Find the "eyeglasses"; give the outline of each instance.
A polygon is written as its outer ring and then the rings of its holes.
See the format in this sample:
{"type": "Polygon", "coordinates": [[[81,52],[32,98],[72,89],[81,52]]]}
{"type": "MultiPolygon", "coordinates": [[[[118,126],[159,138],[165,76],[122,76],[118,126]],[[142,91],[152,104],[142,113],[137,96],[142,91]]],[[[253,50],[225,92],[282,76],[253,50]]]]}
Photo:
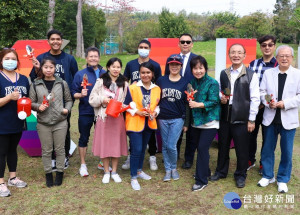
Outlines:
{"type": "Polygon", "coordinates": [[[270,43],[268,44],[265,43],[261,44],[262,49],[263,48],[266,48],[268,46],[270,48],[274,46],[276,44],[272,43],[270,43]]]}
{"type": "Polygon", "coordinates": [[[182,45],[186,43],[187,44],[191,44],[192,41],[187,41],[181,40],[180,42],[182,45]]]}
{"type": "Polygon", "coordinates": [[[279,55],[277,56],[282,59],[285,58],[289,58],[293,56],[291,55],[279,55]]]}
{"type": "Polygon", "coordinates": [[[17,49],[13,48],[4,47],[3,50],[15,50],[17,49]]]}
{"type": "Polygon", "coordinates": [[[242,55],[246,53],[242,52],[231,52],[228,54],[233,55],[242,55]]]}

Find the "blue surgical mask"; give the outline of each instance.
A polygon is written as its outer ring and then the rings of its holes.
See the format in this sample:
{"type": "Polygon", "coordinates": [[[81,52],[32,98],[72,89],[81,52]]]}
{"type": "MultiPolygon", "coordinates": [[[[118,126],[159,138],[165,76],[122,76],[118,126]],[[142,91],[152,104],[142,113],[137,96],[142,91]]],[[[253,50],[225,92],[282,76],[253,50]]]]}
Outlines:
{"type": "Polygon", "coordinates": [[[148,49],[138,49],[138,53],[140,57],[145,58],[147,58],[149,55],[150,50],[148,49]]]}
{"type": "Polygon", "coordinates": [[[2,65],[4,69],[8,71],[12,71],[16,69],[17,67],[17,61],[15,60],[3,60],[3,64],[2,65]]]}

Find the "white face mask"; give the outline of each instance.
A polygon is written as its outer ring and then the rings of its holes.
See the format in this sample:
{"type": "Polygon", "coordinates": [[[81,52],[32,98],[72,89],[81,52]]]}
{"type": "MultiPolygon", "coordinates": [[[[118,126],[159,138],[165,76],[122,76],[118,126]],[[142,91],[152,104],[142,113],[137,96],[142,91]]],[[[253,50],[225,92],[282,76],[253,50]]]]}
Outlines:
{"type": "Polygon", "coordinates": [[[138,53],[140,57],[145,58],[147,58],[149,55],[150,50],[148,49],[138,49],[138,53]]]}
{"type": "Polygon", "coordinates": [[[16,69],[17,67],[17,61],[15,60],[3,60],[3,64],[2,65],[4,69],[8,71],[12,71],[16,69]]]}

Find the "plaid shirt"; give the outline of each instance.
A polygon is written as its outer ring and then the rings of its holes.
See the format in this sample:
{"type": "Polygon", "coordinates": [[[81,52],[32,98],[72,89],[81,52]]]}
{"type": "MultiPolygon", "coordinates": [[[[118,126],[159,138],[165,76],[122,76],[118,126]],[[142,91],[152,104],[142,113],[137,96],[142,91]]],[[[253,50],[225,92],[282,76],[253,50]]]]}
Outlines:
{"type": "Polygon", "coordinates": [[[263,60],[263,58],[257,59],[253,61],[249,64],[249,68],[255,72],[256,72],[258,77],[259,77],[259,84],[260,84],[263,77],[264,71],[271,68],[276,67],[278,64],[275,58],[276,57],[273,57],[270,62],[265,63],[263,60]]]}

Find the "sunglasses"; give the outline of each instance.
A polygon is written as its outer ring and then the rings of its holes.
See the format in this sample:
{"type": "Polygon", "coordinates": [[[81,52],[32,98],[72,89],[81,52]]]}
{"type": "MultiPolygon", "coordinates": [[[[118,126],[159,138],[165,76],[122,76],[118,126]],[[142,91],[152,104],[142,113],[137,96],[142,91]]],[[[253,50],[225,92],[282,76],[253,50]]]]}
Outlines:
{"type": "Polygon", "coordinates": [[[183,40],[179,42],[182,44],[186,44],[184,43],[188,44],[191,44],[192,41],[185,41],[183,40]]]}
{"type": "Polygon", "coordinates": [[[275,44],[274,43],[264,44],[266,43],[262,44],[261,45],[262,48],[266,48],[268,46],[270,48],[274,46],[275,44]]]}

